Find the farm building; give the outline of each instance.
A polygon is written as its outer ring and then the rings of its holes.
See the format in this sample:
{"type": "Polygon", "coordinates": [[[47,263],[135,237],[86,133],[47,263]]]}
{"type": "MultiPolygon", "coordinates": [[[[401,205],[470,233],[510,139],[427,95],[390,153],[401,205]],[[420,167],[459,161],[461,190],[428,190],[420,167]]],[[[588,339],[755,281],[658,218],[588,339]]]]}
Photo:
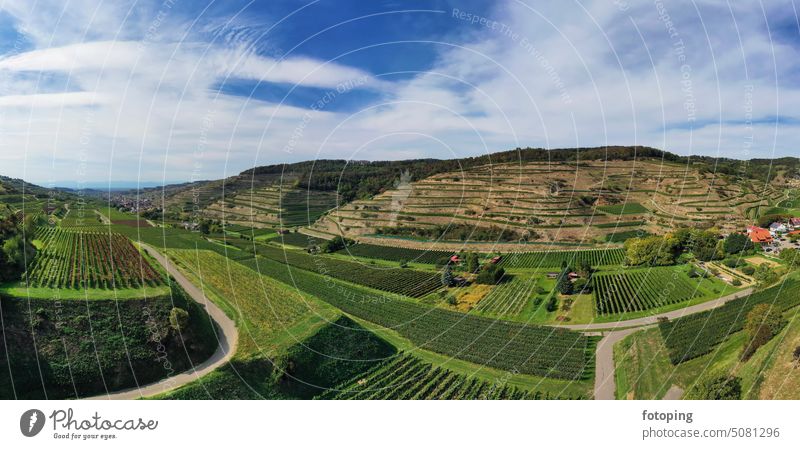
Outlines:
{"type": "Polygon", "coordinates": [[[460,259],[458,255],[454,255],[450,257],[450,262],[456,264],[460,263],[460,259]]]}
{"type": "Polygon", "coordinates": [[[796,217],[794,218],[790,218],[789,222],[790,224],[793,228],[797,228],[800,227],[800,218],[796,218],[796,217]]]}
{"type": "Polygon", "coordinates": [[[777,222],[773,222],[769,227],[769,231],[774,234],[779,233],[785,233],[787,230],[787,226],[783,223],[777,222]]]}
{"type": "Polygon", "coordinates": [[[495,264],[499,263],[502,258],[501,256],[496,256],[491,258],[490,263],[495,264]]]}
{"type": "Polygon", "coordinates": [[[747,228],[747,233],[753,243],[763,244],[767,244],[772,243],[773,237],[769,230],[759,227],[755,226],[751,226],[747,228]]]}

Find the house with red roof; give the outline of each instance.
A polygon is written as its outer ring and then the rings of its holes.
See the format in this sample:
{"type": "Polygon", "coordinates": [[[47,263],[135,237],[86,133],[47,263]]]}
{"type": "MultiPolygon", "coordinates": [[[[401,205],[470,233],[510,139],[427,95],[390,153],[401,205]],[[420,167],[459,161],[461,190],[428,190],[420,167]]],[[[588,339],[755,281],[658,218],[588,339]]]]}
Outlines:
{"type": "Polygon", "coordinates": [[[769,230],[756,226],[748,226],[747,229],[747,233],[753,243],[764,244],[769,244],[773,242],[773,237],[769,230]]]}

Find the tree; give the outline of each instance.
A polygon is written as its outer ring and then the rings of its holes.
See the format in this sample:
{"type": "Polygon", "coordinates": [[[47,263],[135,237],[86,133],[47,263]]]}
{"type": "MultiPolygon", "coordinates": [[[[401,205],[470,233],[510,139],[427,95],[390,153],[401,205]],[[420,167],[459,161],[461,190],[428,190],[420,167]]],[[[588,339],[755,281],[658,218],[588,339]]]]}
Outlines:
{"type": "Polygon", "coordinates": [[[778,274],[772,268],[769,263],[763,263],[754,271],[753,278],[757,281],[759,288],[763,288],[768,286],[776,282],[778,278],[778,274]]]}
{"type": "Polygon", "coordinates": [[[553,295],[552,297],[551,295],[546,305],[546,311],[548,312],[552,312],[556,311],[558,307],[558,303],[557,298],[553,295]]]}
{"type": "Polygon", "coordinates": [[[451,269],[450,265],[449,264],[444,266],[444,268],[442,272],[441,279],[441,284],[444,286],[448,287],[452,285],[454,281],[454,278],[451,269]]]}
{"type": "Polygon", "coordinates": [[[573,283],[573,291],[579,294],[583,294],[590,293],[592,289],[591,288],[591,283],[587,279],[583,278],[578,278],[573,283]]]}
{"type": "Polygon", "coordinates": [[[673,237],[649,236],[648,237],[628,239],[625,243],[626,259],[627,264],[633,266],[643,265],[654,266],[661,266],[674,264],[680,248],[678,240],[673,237]]]}
{"type": "Polygon", "coordinates": [[[478,284],[491,285],[495,285],[501,281],[505,274],[505,270],[502,268],[494,264],[489,264],[479,271],[478,275],[475,281],[478,284]]]}
{"type": "Polygon", "coordinates": [[[748,276],[752,276],[755,273],[756,269],[750,265],[746,265],[740,269],[742,273],[748,276]]]}
{"type": "Polygon", "coordinates": [[[701,399],[714,400],[737,400],[741,398],[742,389],[741,384],[741,378],[731,376],[729,377],[719,377],[711,380],[699,386],[699,395],[701,399]]]}
{"type": "Polygon", "coordinates": [[[477,254],[473,252],[469,252],[471,253],[467,253],[466,258],[467,270],[471,273],[476,273],[480,267],[480,266],[477,254]]]}
{"type": "Polygon", "coordinates": [[[351,239],[340,236],[339,236],[327,241],[322,245],[321,250],[326,253],[333,253],[340,250],[344,249],[349,246],[350,246],[356,243],[351,239]]]}
{"type": "Polygon", "coordinates": [[[695,230],[692,235],[693,243],[690,249],[697,259],[704,261],[710,261],[721,257],[719,245],[719,233],[715,230],[712,229],[708,230],[695,230]]]}
{"type": "Polygon", "coordinates": [[[746,251],[753,249],[753,243],[746,235],[737,233],[731,233],[725,238],[723,246],[725,254],[737,254],[741,252],[746,251]]]}
{"type": "Polygon", "coordinates": [[[571,271],[569,267],[565,267],[560,273],[556,283],[556,290],[560,293],[565,295],[569,295],[573,293],[573,285],[569,277],[569,274],[571,271]]]}
{"type": "Polygon", "coordinates": [[[786,263],[790,270],[794,270],[800,267],[800,253],[797,249],[791,248],[784,248],[780,253],[779,257],[786,263]]]}
{"type": "Polygon", "coordinates": [[[589,261],[585,259],[582,259],[578,264],[578,273],[585,277],[589,277],[592,273],[593,269],[589,261]]]}
{"type": "Polygon", "coordinates": [[[747,339],[741,355],[741,360],[747,360],[754,354],[757,349],[765,344],[775,335],[780,331],[785,324],[781,313],[775,308],[768,304],[757,304],[747,315],[745,322],[744,329],[747,339]]]}
{"type": "Polygon", "coordinates": [[[793,362],[794,362],[796,366],[800,364],[800,346],[797,346],[793,352],[793,362]]]}
{"type": "Polygon", "coordinates": [[[188,328],[189,319],[189,315],[187,311],[181,308],[173,307],[170,312],[169,319],[170,325],[173,329],[179,332],[188,328]]]}

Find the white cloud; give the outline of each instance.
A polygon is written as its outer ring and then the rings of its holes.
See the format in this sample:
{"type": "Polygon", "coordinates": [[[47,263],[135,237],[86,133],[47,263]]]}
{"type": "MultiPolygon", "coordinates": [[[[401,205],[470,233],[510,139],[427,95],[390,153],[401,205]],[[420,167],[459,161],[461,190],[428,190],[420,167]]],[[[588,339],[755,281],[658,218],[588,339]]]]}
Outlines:
{"type": "Polygon", "coordinates": [[[246,50],[250,33],[235,27],[214,45],[204,41],[178,18],[159,24],[156,36],[146,36],[159,4],[131,8],[127,2],[86,2],[66,8],[57,2],[33,9],[28,2],[3,2],[38,49],[0,59],[0,135],[4,136],[0,164],[16,172],[27,165],[29,179],[47,179],[51,165],[60,173],[79,173],[85,164],[87,180],[131,179],[131,169],[144,179],[213,178],[232,174],[254,165],[323,157],[370,159],[465,156],[523,146],[561,147],[612,144],[646,144],[677,152],[742,156],[748,138],[752,138],[751,157],[793,154],[800,128],[793,124],[744,126],[748,110],[754,119],[793,113],[800,98],[800,84],[789,78],[799,60],[796,45],[770,40],[761,16],[749,6],[733,7],[743,44],[730,32],[732,23],[725,2],[700,2],[701,21],[693,10],[667,6],[687,47],[697,130],[677,126],[686,123],[684,76],[671,39],[651,2],[622,11],[609,2],[585,2],[587,11],[557,2],[538,2],[534,11],[514,1],[499,6],[494,15],[514,36],[462,22],[457,33],[437,47],[439,53],[430,71],[401,81],[381,79],[360,68],[294,54],[280,60],[246,50]],[[379,104],[351,114],[326,110],[317,111],[217,93],[213,88],[227,77],[335,90],[339,84],[361,79],[365,88],[382,94],[379,104]],[[710,32],[707,42],[702,25],[710,32]]]}

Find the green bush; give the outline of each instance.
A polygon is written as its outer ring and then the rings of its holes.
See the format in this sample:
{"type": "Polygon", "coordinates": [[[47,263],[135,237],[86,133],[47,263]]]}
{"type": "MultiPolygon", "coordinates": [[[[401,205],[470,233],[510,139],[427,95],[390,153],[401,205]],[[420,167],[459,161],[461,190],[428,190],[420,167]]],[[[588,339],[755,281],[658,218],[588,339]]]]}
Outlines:
{"type": "Polygon", "coordinates": [[[189,313],[185,310],[181,308],[177,307],[173,307],[170,312],[169,319],[170,325],[174,330],[179,331],[188,328],[189,320],[189,313]]]}

